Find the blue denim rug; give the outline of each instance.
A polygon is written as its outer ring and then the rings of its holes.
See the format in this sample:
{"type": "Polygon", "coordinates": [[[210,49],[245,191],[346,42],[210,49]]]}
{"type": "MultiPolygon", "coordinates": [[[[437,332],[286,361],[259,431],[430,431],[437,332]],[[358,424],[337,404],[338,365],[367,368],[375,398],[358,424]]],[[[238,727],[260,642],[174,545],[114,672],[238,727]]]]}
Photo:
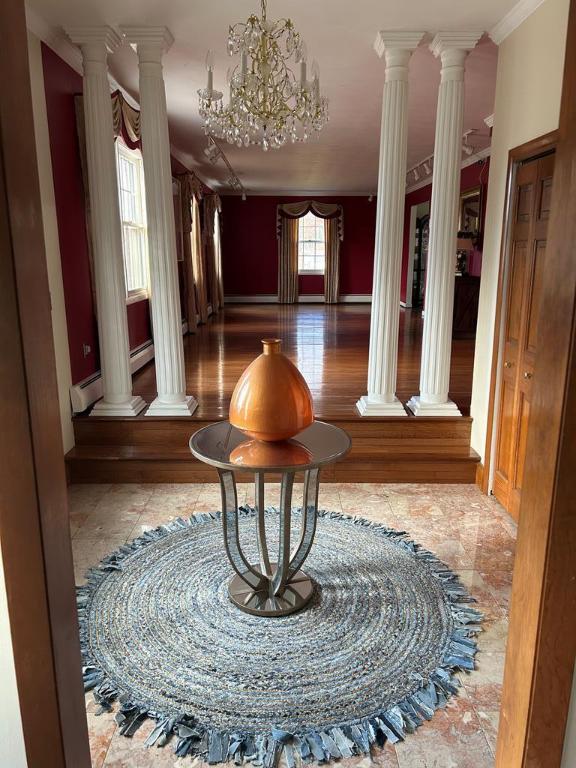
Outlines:
{"type": "MultiPolygon", "coordinates": [[[[171,744],[177,756],[198,755],[210,764],[232,761],[274,768],[282,755],[288,768],[313,760],[321,762],[369,753],[372,746],[403,740],[458,691],[457,670],[473,671],[481,615],[469,605],[473,600],[449,568],[401,533],[365,519],[319,511],[316,538],[305,568],[317,586],[311,604],[300,613],[278,618],[262,618],[242,612],[229,601],[226,588],[233,571],[224,554],[220,513],[198,515],[188,520],[179,519],[146,533],[109,556],[88,573],[88,583],[77,590],[86,691],[91,689],[103,712],[120,702],[116,717],[122,735],[131,736],[147,719],[152,721],[147,746],[171,744]]],[[[245,553],[256,561],[253,509],[241,508],[241,536],[245,553]]],[[[269,509],[267,527],[274,548],[278,511],[269,509]]],[[[294,526],[299,526],[299,512],[294,510],[294,526]]]]}

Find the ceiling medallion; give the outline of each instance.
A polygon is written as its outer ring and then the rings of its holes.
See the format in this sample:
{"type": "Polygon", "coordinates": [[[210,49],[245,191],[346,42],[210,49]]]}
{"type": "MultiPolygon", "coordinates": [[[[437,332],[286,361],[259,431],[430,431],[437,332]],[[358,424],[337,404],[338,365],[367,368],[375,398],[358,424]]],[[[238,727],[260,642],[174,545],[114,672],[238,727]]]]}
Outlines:
{"type": "Polygon", "coordinates": [[[290,19],[271,21],[267,19],[266,0],[261,0],[261,17],[252,14],[246,22],[229,27],[228,52],[231,57],[240,53],[240,63],[228,69],[229,105],[223,105],[223,94],[213,89],[213,57],[210,51],[206,59],[208,73],[207,88],[197,91],[200,98],[199,112],[204,121],[205,132],[239,146],[260,145],[264,151],[282,146],[288,141],[305,141],[314,133],[318,133],[328,120],[327,99],[320,94],[319,68],[315,61],[312,66],[312,81],[307,80],[307,54],[305,45],[290,19]],[[298,79],[287,64],[292,57],[301,66],[298,79]]]}

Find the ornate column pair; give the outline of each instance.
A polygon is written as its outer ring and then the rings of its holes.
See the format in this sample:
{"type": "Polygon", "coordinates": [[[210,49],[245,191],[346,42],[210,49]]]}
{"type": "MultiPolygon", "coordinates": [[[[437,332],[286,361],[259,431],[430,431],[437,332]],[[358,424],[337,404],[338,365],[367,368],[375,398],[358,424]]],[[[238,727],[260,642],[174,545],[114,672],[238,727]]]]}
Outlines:
{"type": "MultiPolygon", "coordinates": [[[[84,70],[84,102],[89,184],[93,229],[95,281],[103,389],[104,398],[95,405],[92,415],[134,416],[147,406],[141,397],[133,397],[126,309],[126,297],[114,143],[113,123],[106,55],[120,46],[123,38],[108,26],[67,29],[70,39],[81,47],[84,70]]],[[[161,59],[174,40],[166,28],[129,27],[122,30],[126,38],[137,46],[140,73],[141,122],[148,230],[152,319],[158,396],[147,410],[146,415],[190,415],[197,406],[195,399],[186,395],[186,389],[178,277],[167,115],[161,59]]]]}
{"type": "MultiPolygon", "coordinates": [[[[463,121],[464,63],[467,54],[476,44],[480,36],[477,32],[437,33],[430,47],[435,56],[441,56],[442,66],[437,111],[427,276],[420,384],[420,396],[411,397],[408,406],[416,415],[460,415],[458,408],[448,398],[457,229],[457,207],[459,195],[463,121]]],[[[382,118],[373,292],[368,374],[368,394],[358,401],[357,408],[362,416],[405,416],[406,412],[395,395],[396,386],[400,291],[407,149],[407,118],[408,62],[424,33],[380,32],[375,46],[378,53],[385,56],[386,66],[382,118]]]]}

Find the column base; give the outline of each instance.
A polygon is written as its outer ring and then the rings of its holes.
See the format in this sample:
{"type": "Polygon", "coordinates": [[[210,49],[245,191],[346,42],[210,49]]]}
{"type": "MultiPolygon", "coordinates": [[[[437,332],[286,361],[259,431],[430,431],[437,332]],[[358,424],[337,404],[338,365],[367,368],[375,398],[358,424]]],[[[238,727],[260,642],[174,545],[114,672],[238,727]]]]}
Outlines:
{"type": "Polygon", "coordinates": [[[404,417],[408,416],[402,403],[395,397],[392,402],[380,402],[375,400],[371,400],[368,396],[362,396],[356,404],[356,408],[361,416],[393,416],[404,417]]]}
{"type": "Polygon", "coordinates": [[[443,416],[447,417],[462,416],[462,415],[455,403],[449,400],[444,403],[429,403],[423,402],[419,396],[414,396],[408,401],[407,406],[416,417],[421,416],[443,416]]]}
{"type": "Polygon", "coordinates": [[[111,403],[102,399],[96,402],[90,413],[90,416],[100,417],[108,417],[112,416],[119,417],[132,417],[137,415],[145,409],[147,404],[141,396],[133,396],[131,399],[123,403],[111,403]]]}
{"type": "Polygon", "coordinates": [[[152,402],[144,416],[189,416],[198,408],[198,403],[193,396],[186,396],[184,401],[176,403],[166,403],[157,398],[152,402]]]}

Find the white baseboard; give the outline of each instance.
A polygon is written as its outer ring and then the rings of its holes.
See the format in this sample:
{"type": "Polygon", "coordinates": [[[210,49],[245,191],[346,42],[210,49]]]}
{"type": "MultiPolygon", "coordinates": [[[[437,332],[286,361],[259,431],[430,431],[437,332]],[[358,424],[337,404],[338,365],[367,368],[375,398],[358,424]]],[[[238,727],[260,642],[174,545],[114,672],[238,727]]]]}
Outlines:
{"type": "MultiPolygon", "coordinates": [[[[276,294],[261,294],[259,295],[233,295],[225,297],[225,304],[249,304],[272,303],[278,303],[278,298],[276,294]]],[[[367,294],[349,294],[345,295],[341,295],[339,299],[339,303],[371,303],[372,299],[371,295],[367,294]]],[[[324,303],[324,297],[322,293],[317,295],[299,295],[298,303],[324,303]]]]}
{"type": "MultiPolygon", "coordinates": [[[[102,397],[103,395],[101,372],[97,372],[78,383],[70,386],[70,397],[73,414],[81,413],[102,397]]],[[[152,340],[150,340],[130,352],[130,367],[132,375],[154,358],[154,345],[152,340]]],[[[188,331],[188,323],[184,321],[182,324],[182,332],[184,336],[188,331]]]]}

